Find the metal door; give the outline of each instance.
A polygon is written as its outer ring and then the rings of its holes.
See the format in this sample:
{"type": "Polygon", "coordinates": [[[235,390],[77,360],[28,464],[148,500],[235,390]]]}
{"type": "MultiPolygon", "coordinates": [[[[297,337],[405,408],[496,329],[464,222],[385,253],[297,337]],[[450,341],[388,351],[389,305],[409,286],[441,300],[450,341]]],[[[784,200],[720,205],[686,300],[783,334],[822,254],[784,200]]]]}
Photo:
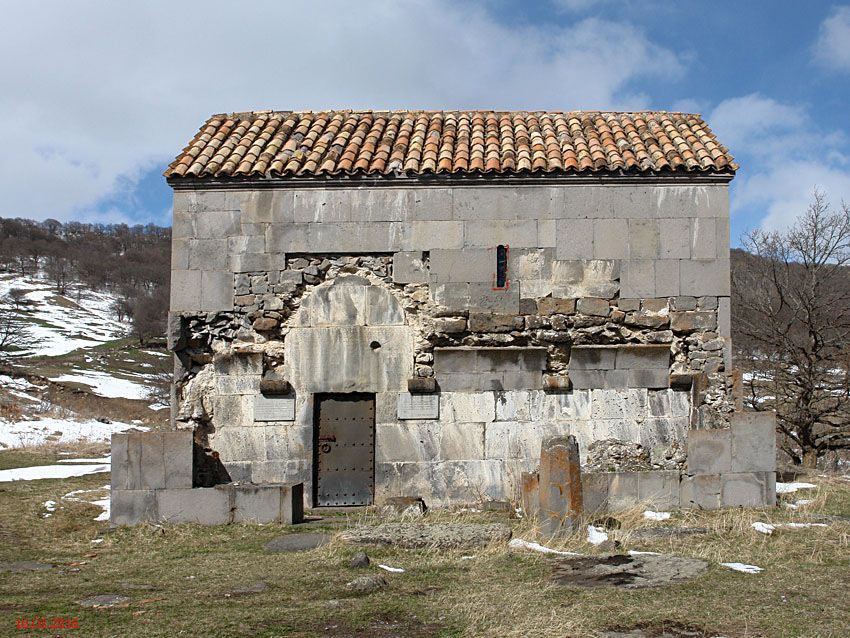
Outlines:
{"type": "Polygon", "coordinates": [[[314,457],[314,468],[315,502],[317,506],[352,506],[372,504],[374,491],[374,445],[375,423],[375,394],[352,393],[348,394],[319,394],[315,396],[314,457]]]}

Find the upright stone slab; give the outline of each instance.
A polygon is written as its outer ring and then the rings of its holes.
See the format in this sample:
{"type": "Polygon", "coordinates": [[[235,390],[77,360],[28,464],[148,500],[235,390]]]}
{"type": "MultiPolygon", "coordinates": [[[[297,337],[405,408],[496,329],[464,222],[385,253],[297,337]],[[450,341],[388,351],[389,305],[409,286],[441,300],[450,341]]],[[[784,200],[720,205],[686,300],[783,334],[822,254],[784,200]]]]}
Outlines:
{"type": "Polygon", "coordinates": [[[527,472],[523,472],[521,476],[521,488],[522,506],[525,516],[536,516],[539,512],[540,507],[539,496],[539,475],[537,472],[531,473],[527,472]]]}
{"type": "Polygon", "coordinates": [[[542,443],[539,479],[539,491],[541,530],[544,534],[551,536],[563,531],[571,531],[583,510],[580,460],[578,442],[574,436],[545,438],[542,443]]]}

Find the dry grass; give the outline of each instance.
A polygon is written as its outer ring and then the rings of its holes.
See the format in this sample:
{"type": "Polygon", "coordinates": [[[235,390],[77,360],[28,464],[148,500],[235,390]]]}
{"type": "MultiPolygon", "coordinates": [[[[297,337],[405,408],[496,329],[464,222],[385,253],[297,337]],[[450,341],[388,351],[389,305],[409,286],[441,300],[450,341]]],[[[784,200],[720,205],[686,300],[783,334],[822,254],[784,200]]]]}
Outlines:
{"type": "MultiPolygon", "coordinates": [[[[0,561],[41,560],[61,566],[48,572],[0,575],[0,635],[15,635],[14,619],[23,616],[76,616],[81,624],[76,636],[96,636],[592,636],[605,627],[661,626],[682,625],[731,637],[836,637],[850,635],[850,611],[846,596],[850,562],[850,524],[834,520],[828,528],[780,529],[768,537],[751,529],[752,521],[779,522],[829,515],[850,516],[850,481],[817,477],[817,492],[801,492],[789,498],[812,498],[812,503],[793,512],[785,508],[676,513],[665,523],[644,520],[641,508],[616,515],[622,527],[609,533],[626,549],[666,552],[705,559],[712,564],[704,576],[675,587],[639,590],[568,588],[550,582],[553,558],[529,552],[510,552],[502,545],[466,551],[404,550],[385,546],[367,550],[374,563],[381,562],[406,569],[405,574],[385,574],[390,588],[367,596],[354,596],[344,584],[362,573],[347,564],[357,549],[336,540],[317,550],[292,554],[268,554],[262,546],[277,535],[304,529],[246,525],[206,528],[195,526],[144,526],[107,532],[107,525],[93,521],[99,509],[87,504],[66,502],[50,518],[43,518],[43,500],[59,498],[73,489],[95,489],[107,482],[105,473],[66,481],[43,481],[0,484],[0,561]],[[638,540],[633,533],[640,528],[683,525],[708,529],[706,535],[638,540]],[[132,599],[126,607],[92,610],[76,604],[83,597],[105,593],[124,594],[132,599]],[[718,566],[718,561],[740,561],[765,568],[760,575],[741,574],[718,566]],[[259,581],[270,583],[270,590],[247,597],[229,596],[230,590],[259,581]]],[[[583,534],[553,541],[538,538],[534,519],[509,519],[505,513],[430,511],[424,522],[508,522],[515,536],[586,554],[601,551],[585,542],[583,534]]],[[[378,519],[372,511],[345,516],[347,525],[375,523],[378,519]]],[[[335,535],[341,528],[330,524],[323,530],[335,535]]]]}

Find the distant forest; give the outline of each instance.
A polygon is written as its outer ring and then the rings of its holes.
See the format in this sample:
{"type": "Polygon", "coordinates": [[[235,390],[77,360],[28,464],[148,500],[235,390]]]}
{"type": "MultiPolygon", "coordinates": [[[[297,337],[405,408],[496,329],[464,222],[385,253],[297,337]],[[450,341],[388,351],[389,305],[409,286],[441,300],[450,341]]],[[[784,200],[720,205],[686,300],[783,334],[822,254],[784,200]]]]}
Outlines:
{"type": "Polygon", "coordinates": [[[71,284],[98,291],[108,290],[117,297],[113,310],[119,320],[131,319],[140,342],[159,337],[164,333],[169,301],[171,228],[152,225],[63,223],[50,219],[41,222],[17,218],[0,218],[0,269],[26,275],[41,273],[50,280],[58,294],[66,295],[71,284]]]}

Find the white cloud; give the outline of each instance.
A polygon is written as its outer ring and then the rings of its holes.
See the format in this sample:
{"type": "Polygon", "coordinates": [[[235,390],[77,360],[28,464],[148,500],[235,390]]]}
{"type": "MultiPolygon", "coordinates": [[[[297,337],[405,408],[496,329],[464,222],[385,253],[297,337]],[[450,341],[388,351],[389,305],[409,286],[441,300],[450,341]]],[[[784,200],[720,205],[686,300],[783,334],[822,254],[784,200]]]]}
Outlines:
{"type": "Polygon", "coordinates": [[[1,215],[66,218],[79,217],[97,201],[136,182],[143,172],[170,160],[212,112],[258,109],[387,108],[495,108],[506,109],[647,108],[650,98],[632,89],[636,80],[679,78],[683,67],[674,53],[651,42],[640,30],[625,24],[590,18],[566,27],[550,24],[538,27],[503,25],[481,8],[448,0],[359,3],[353,2],[233,3],[222,0],[116,3],[99,0],[20,3],[5,8],[4,21],[9,26],[0,42],[0,135],[6,151],[0,155],[1,215]]]}
{"type": "Polygon", "coordinates": [[[724,100],[712,112],[708,122],[720,140],[727,145],[742,167],[736,180],[736,189],[732,201],[733,213],[747,212],[759,215],[764,229],[781,229],[787,227],[809,205],[814,188],[822,190],[836,202],[843,198],[850,199],[850,160],[844,152],[844,135],[839,131],[822,131],[801,105],[782,103],[756,93],[724,100]]]}
{"type": "Polygon", "coordinates": [[[842,71],[850,71],[850,7],[844,6],[835,9],[821,24],[817,40],[814,47],[814,54],[816,61],[827,67],[842,71]]]}

